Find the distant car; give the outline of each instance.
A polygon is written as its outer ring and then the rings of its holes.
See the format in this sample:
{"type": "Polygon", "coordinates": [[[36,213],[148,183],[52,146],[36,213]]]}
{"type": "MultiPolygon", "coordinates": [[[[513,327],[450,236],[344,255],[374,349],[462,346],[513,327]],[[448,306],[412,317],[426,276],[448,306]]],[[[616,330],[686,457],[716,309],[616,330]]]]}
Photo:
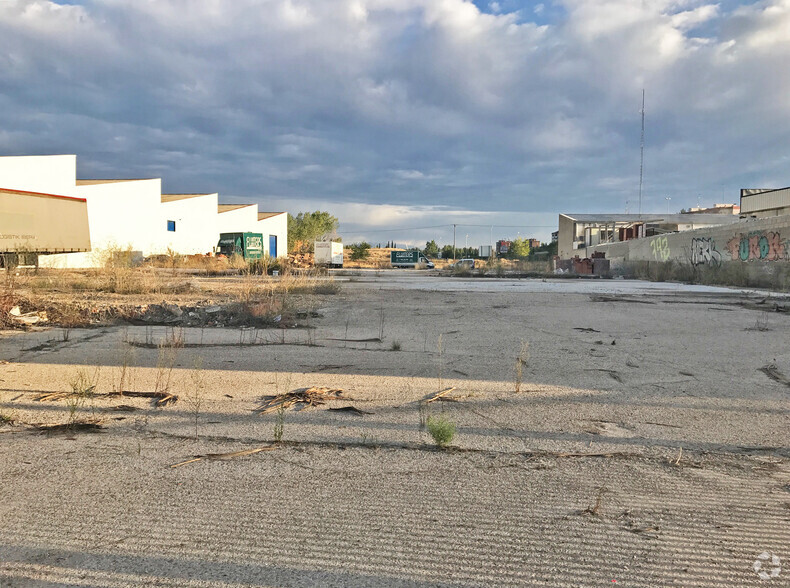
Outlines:
{"type": "Polygon", "coordinates": [[[465,258],[459,260],[455,263],[449,266],[450,269],[475,269],[475,260],[471,258],[465,258]]]}

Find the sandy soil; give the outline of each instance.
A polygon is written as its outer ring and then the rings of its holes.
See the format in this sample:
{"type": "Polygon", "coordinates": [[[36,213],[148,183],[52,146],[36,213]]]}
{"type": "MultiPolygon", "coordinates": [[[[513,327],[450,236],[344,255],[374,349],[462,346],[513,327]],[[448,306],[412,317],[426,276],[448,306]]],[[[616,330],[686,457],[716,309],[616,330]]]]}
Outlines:
{"type": "MultiPolygon", "coordinates": [[[[789,301],[762,293],[617,281],[463,280],[383,270],[344,278],[339,294],[305,298],[303,320],[289,329],[167,329],[163,327],[110,327],[64,332],[3,333],[0,339],[0,414],[16,423],[0,426],[0,586],[371,586],[601,586],[781,586],[790,579],[790,314],[779,312],[789,301]],[[348,399],[283,414],[283,442],[275,449],[238,457],[210,458],[171,468],[195,456],[270,447],[278,415],[256,413],[265,396],[311,386],[342,388],[348,399]],[[67,391],[79,373],[97,382],[96,395],[70,410],[68,401],[36,402],[43,393],[67,391]],[[450,449],[437,451],[424,426],[426,417],[443,413],[459,429],[450,449]],[[115,389],[150,392],[167,379],[179,402],[156,409],[148,399],[105,395],[115,389]],[[36,423],[66,423],[99,419],[106,428],[97,433],[44,434],[30,426],[36,423]],[[779,575],[762,581],[753,566],[763,551],[781,558],[779,575]],[[421,398],[452,385],[452,401],[424,404],[421,398]],[[176,338],[184,347],[161,351],[155,344],[176,338]],[[527,346],[517,392],[517,356],[527,346]],[[370,415],[327,410],[350,405],[370,415]]],[[[770,556],[758,571],[774,574],[770,556]]]]}

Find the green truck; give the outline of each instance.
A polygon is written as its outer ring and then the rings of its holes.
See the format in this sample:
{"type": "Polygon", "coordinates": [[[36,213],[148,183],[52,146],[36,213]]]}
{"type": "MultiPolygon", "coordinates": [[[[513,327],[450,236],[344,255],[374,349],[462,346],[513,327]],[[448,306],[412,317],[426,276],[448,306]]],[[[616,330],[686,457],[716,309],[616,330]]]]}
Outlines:
{"type": "Polygon", "coordinates": [[[230,257],[236,254],[242,256],[245,261],[257,260],[262,258],[264,253],[263,242],[263,237],[262,233],[243,232],[238,233],[221,233],[217,248],[218,253],[225,256],[230,257]]]}
{"type": "Polygon", "coordinates": [[[434,265],[424,254],[417,250],[411,250],[409,251],[391,251],[391,266],[394,268],[410,268],[425,267],[429,269],[433,269],[434,265]]]}

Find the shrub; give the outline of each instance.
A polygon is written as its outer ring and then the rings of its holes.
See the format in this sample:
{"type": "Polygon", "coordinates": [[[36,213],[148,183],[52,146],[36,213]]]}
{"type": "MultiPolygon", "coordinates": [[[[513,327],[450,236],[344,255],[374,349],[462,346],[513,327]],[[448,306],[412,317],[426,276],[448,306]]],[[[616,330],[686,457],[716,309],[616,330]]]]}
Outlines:
{"type": "Polygon", "coordinates": [[[443,414],[437,417],[433,416],[427,418],[426,424],[429,432],[436,443],[440,447],[446,447],[453,439],[456,433],[456,427],[455,423],[447,419],[443,414]]]}

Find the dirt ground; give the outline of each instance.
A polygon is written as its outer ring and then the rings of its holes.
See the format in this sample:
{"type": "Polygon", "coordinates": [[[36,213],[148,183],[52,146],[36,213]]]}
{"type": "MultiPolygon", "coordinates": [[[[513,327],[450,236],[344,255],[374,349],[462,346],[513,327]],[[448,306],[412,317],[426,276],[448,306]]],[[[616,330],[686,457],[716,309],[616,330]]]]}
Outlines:
{"type": "Polygon", "coordinates": [[[602,586],[788,586],[790,576],[790,299],[769,293],[616,280],[511,280],[450,278],[407,271],[337,273],[338,293],[302,297],[288,326],[201,328],[142,324],[0,333],[0,586],[602,586]],[[316,386],[343,390],[343,398],[322,405],[261,414],[266,397],[316,386]],[[448,449],[437,448],[425,426],[431,416],[453,422],[458,430],[448,449]],[[157,398],[130,396],[128,392],[164,392],[179,396],[176,402],[156,407],[157,398]],[[445,401],[423,399],[453,386],[445,401]],[[352,406],[360,412],[329,410],[352,406]]]}

